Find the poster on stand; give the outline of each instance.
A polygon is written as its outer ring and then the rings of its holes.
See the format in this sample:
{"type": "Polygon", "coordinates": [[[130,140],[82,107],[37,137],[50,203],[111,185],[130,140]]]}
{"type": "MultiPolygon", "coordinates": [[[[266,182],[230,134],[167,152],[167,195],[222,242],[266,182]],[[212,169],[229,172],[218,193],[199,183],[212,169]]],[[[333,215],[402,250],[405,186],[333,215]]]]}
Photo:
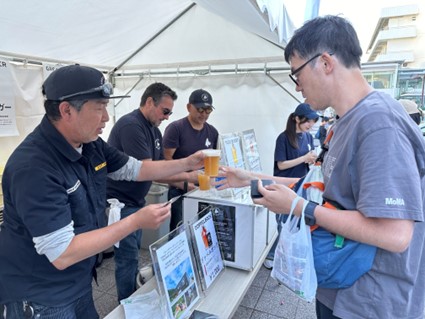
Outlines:
{"type": "MultiPolygon", "coordinates": [[[[241,138],[240,133],[230,133],[226,134],[219,134],[219,147],[222,151],[220,162],[220,165],[233,167],[236,168],[247,169],[245,161],[245,157],[243,153],[241,138]]],[[[230,196],[236,197],[240,197],[246,194],[246,188],[239,187],[241,188],[230,188],[225,191],[231,192],[230,196]]]]}
{"type": "Polygon", "coordinates": [[[250,129],[242,132],[241,135],[243,149],[243,153],[245,156],[245,160],[247,168],[249,171],[261,173],[262,171],[259,151],[254,129],[250,129]]]}
{"type": "Polygon", "coordinates": [[[200,292],[194,264],[186,225],[182,225],[173,233],[151,245],[150,249],[159,290],[162,300],[162,305],[164,306],[169,318],[178,319],[189,318],[195,306],[200,299],[200,292]]]}
{"type": "Polygon", "coordinates": [[[232,262],[235,262],[236,230],[236,222],[235,218],[236,214],[236,206],[213,204],[205,202],[198,202],[198,211],[204,210],[207,206],[211,206],[211,210],[214,224],[219,244],[224,260],[232,262]]]}
{"type": "Polygon", "coordinates": [[[200,275],[204,290],[207,290],[216,279],[221,274],[224,269],[224,264],[220,248],[219,242],[217,237],[211,209],[209,206],[196,217],[199,219],[191,224],[192,236],[196,253],[195,255],[198,263],[198,268],[200,271],[200,275]]]}
{"type": "Polygon", "coordinates": [[[237,133],[232,133],[228,134],[224,134],[219,136],[220,144],[222,151],[222,156],[227,166],[244,169],[246,169],[241,143],[241,136],[237,133]]]}
{"type": "Polygon", "coordinates": [[[6,60],[0,60],[0,137],[13,136],[18,136],[19,134],[16,123],[16,107],[15,102],[14,89],[15,81],[12,75],[12,69],[10,63],[6,60]]]}

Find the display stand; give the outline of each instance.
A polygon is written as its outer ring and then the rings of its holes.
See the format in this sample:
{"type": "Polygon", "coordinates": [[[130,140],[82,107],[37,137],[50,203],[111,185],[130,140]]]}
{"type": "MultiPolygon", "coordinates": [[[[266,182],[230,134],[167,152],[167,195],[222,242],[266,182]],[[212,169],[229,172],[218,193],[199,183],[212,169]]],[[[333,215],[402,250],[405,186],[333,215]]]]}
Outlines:
{"type": "Polygon", "coordinates": [[[187,225],[182,225],[150,246],[150,250],[153,263],[158,290],[161,300],[160,305],[163,318],[176,319],[182,319],[189,318],[199,300],[201,299],[201,291],[199,287],[198,273],[195,266],[191,244],[187,225]]]}
{"type": "Polygon", "coordinates": [[[249,171],[261,173],[262,171],[260,157],[254,129],[250,129],[242,132],[241,137],[243,152],[245,159],[246,166],[249,171]]]}
{"type": "Polygon", "coordinates": [[[212,206],[213,217],[224,260],[226,266],[228,266],[251,271],[260,258],[262,252],[270,240],[269,231],[276,231],[276,224],[274,214],[269,212],[265,207],[254,204],[249,196],[234,198],[223,198],[215,197],[213,192],[194,190],[184,195],[183,204],[183,221],[186,223],[194,219],[196,215],[208,206],[212,206]]]}
{"type": "Polygon", "coordinates": [[[212,206],[208,206],[199,213],[193,221],[189,223],[194,251],[195,259],[202,288],[205,294],[211,286],[224,271],[224,263],[213,219],[212,206]]]}
{"type": "MultiPolygon", "coordinates": [[[[221,165],[237,168],[246,170],[247,168],[245,161],[245,157],[243,152],[242,143],[242,139],[240,133],[230,133],[226,134],[220,134],[219,139],[218,146],[222,151],[220,162],[221,165]]],[[[226,193],[224,197],[239,197],[244,190],[244,188],[230,188],[225,190],[226,193]]]]}
{"type": "MultiPolygon", "coordinates": [[[[268,254],[274,240],[277,236],[277,232],[275,232],[270,243],[263,251],[259,260],[251,272],[249,272],[234,268],[225,268],[224,272],[210,288],[207,295],[196,306],[196,310],[198,310],[216,315],[219,319],[225,319],[232,318],[246,293],[253,281],[259,270],[262,266],[262,262],[268,254]]],[[[144,294],[158,288],[157,285],[157,280],[153,277],[132,295],[144,294]]],[[[109,314],[104,319],[125,319],[125,315],[123,306],[119,305],[109,314]]]]}

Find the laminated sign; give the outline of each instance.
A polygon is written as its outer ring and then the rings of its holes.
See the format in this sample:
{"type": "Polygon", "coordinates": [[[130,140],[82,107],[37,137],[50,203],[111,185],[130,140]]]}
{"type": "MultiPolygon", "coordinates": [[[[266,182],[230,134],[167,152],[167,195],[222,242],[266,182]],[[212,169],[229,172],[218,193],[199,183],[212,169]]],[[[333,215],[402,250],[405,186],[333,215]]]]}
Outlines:
{"type": "Polygon", "coordinates": [[[14,81],[11,72],[12,72],[10,64],[5,60],[0,60],[0,137],[9,136],[18,136],[19,134],[16,124],[16,119],[14,93],[14,81]]]}

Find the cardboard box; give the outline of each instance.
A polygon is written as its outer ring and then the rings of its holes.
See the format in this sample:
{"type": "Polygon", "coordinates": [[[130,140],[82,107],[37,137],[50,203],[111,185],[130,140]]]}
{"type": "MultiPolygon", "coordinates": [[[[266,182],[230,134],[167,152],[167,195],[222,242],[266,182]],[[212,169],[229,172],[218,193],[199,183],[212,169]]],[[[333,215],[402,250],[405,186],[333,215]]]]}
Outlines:
{"type": "Polygon", "coordinates": [[[199,212],[205,208],[212,209],[217,235],[226,265],[232,267],[250,271],[254,268],[272,237],[276,229],[276,224],[274,214],[269,212],[265,207],[253,204],[252,200],[247,194],[238,198],[220,198],[214,196],[214,191],[203,191],[195,190],[186,194],[183,201],[183,221],[186,223],[195,221],[199,212]]]}

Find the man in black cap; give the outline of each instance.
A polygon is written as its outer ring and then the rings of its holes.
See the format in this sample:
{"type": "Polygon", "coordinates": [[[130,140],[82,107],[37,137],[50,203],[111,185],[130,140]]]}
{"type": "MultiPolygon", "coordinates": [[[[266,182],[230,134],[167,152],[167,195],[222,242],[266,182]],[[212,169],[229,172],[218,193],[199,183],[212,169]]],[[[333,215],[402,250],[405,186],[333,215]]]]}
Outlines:
{"type": "Polygon", "coordinates": [[[52,73],[43,84],[45,115],[41,122],[14,151],[6,164],[2,181],[4,192],[4,221],[0,229],[0,303],[6,310],[6,318],[48,318],[98,318],[92,296],[92,278],[95,274],[96,254],[100,253],[130,233],[140,228],[156,228],[170,215],[170,208],[159,204],[147,206],[131,216],[104,228],[107,177],[125,180],[150,180],[201,167],[204,163],[202,153],[177,161],[150,162],[136,160],[110,146],[98,137],[109,118],[106,107],[113,94],[112,84],[106,82],[102,73],[94,68],[75,65],[60,68],[52,73]]]}
{"type": "MultiPolygon", "coordinates": [[[[178,159],[186,157],[202,149],[216,149],[219,134],[215,127],[207,123],[210,114],[214,108],[212,104],[213,100],[210,93],[202,89],[198,89],[191,93],[187,107],[189,115],[183,118],[169,124],[165,130],[163,140],[165,159],[178,159]]],[[[174,230],[182,220],[182,199],[178,199],[172,206],[171,212],[170,231],[174,230]]],[[[174,183],[170,184],[168,196],[170,198],[183,194],[190,190],[194,189],[194,184],[187,182],[174,183]]]]}

